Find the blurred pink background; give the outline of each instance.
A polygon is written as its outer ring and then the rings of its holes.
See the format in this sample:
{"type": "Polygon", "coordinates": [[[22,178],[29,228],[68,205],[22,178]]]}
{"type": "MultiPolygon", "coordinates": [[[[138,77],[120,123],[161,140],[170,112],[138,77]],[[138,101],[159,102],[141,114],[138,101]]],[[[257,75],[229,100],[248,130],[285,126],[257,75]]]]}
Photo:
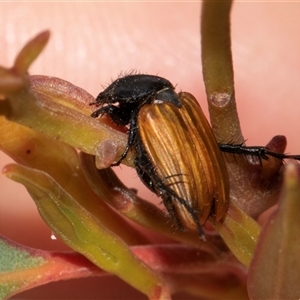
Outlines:
{"type": "MultiPolygon", "coordinates": [[[[155,74],[165,77],[177,86],[177,90],[188,91],[195,95],[206,112],[207,108],[201,71],[199,25],[200,3],[177,2],[171,3],[1,3],[0,4],[0,42],[1,48],[0,65],[11,66],[17,53],[26,42],[39,32],[46,29],[51,29],[51,39],[45,50],[30,69],[30,74],[38,74],[56,76],[83,88],[94,96],[122,72],[136,70],[142,73],[155,74]]],[[[300,92],[300,40],[299,36],[300,20],[300,3],[251,2],[240,2],[234,4],[232,12],[232,45],[235,75],[236,98],[243,134],[249,145],[264,145],[276,134],[286,135],[288,142],[287,152],[300,154],[299,129],[298,121],[300,114],[299,96],[300,92]]],[[[51,232],[40,218],[32,201],[23,187],[1,176],[0,181],[1,190],[0,199],[0,233],[24,245],[45,249],[62,250],[66,248],[61,242],[50,240],[51,232]]],[[[107,278],[95,278],[50,284],[16,296],[15,299],[96,299],[147,299],[117,279],[107,278]]],[[[138,188],[141,196],[151,200],[157,198],[140,185],[134,170],[123,167],[117,170],[128,186],[138,188]]],[[[1,152],[0,163],[2,167],[12,161],[1,152]]]]}

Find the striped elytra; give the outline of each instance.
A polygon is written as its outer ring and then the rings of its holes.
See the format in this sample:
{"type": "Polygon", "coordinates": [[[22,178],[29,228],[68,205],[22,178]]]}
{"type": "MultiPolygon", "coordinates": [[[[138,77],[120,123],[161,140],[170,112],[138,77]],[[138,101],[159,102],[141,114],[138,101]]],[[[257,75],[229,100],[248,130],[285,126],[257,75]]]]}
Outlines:
{"type": "MultiPolygon", "coordinates": [[[[164,204],[175,221],[184,227],[193,230],[197,230],[209,219],[214,222],[222,220],[228,208],[229,200],[229,180],[225,163],[217,142],[210,126],[198,102],[190,93],[179,93],[179,97],[182,107],[178,107],[169,103],[158,103],[146,104],[141,107],[137,118],[139,142],[143,148],[144,152],[139,154],[145,156],[149,161],[145,168],[138,167],[142,176],[151,178],[154,174],[155,179],[151,183],[151,189],[161,196],[164,204]],[[152,163],[153,169],[148,169],[152,163]],[[170,193],[170,188],[176,195],[170,193]]],[[[137,156],[136,164],[142,163],[137,156]]]]}

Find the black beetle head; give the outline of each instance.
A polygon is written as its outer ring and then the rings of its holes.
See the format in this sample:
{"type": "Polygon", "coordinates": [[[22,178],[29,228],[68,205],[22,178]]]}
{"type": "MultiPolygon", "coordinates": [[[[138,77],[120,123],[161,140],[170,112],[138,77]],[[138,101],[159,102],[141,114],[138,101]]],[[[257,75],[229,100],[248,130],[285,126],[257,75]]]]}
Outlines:
{"type": "Polygon", "coordinates": [[[118,102],[120,106],[124,106],[126,104],[134,104],[138,107],[146,103],[151,103],[157,100],[163,102],[168,102],[173,104],[176,106],[181,107],[181,104],[173,86],[169,81],[161,77],[152,75],[138,74],[124,76],[116,80],[111,84],[102,92],[98,95],[95,101],[97,105],[110,104],[117,103],[118,102]]]}

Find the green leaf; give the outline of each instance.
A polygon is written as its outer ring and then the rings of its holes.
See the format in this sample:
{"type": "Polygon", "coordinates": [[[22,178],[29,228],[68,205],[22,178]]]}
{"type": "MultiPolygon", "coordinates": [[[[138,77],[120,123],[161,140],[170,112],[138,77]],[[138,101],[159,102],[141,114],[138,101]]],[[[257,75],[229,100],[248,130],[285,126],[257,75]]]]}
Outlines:
{"type": "Polygon", "coordinates": [[[50,252],[26,247],[15,243],[0,235],[0,299],[5,299],[21,292],[50,282],[75,278],[80,278],[90,276],[99,276],[108,275],[105,272],[97,267],[79,253],[73,252],[67,252],[63,253],[55,252],[50,252]]]}
{"type": "Polygon", "coordinates": [[[0,115],[0,149],[20,164],[43,171],[50,175],[61,186],[85,208],[101,221],[102,224],[123,238],[126,243],[131,244],[139,244],[143,243],[147,240],[135,230],[93,192],[86,180],[81,169],[77,151],[73,148],[58,140],[55,140],[42,134],[8,120],[0,115]]]}
{"type": "Polygon", "coordinates": [[[25,185],[28,191],[34,200],[41,215],[45,222],[50,226],[54,233],[73,249],[82,254],[99,267],[108,272],[118,276],[131,285],[150,297],[161,297],[161,295],[167,293],[160,278],[132,253],[129,247],[117,236],[102,225],[97,219],[81,206],[47,174],[41,171],[31,169],[18,165],[8,165],[4,172],[6,176],[25,185]]]}
{"type": "MultiPolygon", "coordinates": [[[[91,154],[100,156],[100,161],[103,161],[103,154],[109,146],[110,152],[110,159],[103,167],[109,166],[115,158],[123,153],[127,140],[125,134],[107,125],[109,119],[103,118],[99,121],[89,116],[94,109],[90,104],[95,100],[90,94],[66,81],[57,78],[45,76],[34,76],[31,78],[28,74],[28,68],[40,53],[46,44],[49,38],[49,32],[45,31],[38,35],[26,44],[20,52],[15,61],[15,65],[11,68],[6,68],[0,67],[0,113],[4,115],[11,120],[45,134],[55,139],[60,140],[68,144],[77,149],[91,154]]],[[[131,152],[123,163],[133,165],[134,152],[131,152]]]]}
{"type": "Polygon", "coordinates": [[[246,266],[249,266],[253,256],[256,246],[257,241],[260,231],[260,227],[256,221],[255,221],[241,210],[232,202],[231,202],[228,210],[227,215],[223,223],[216,223],[215,227],[218,232],[237,259],[246,266]]]}
{"type": "Polygon", "coordinates": [[[34,272],[34,270],[47,263],[43,257],[34,255],[24,249],[15,246],[4,239],[0,239],[0,299],[4,299],[20,291],[20,290],[24,290],[24,286],[29,284],[33,281],[38,279],[39,274],[34,272]]]}

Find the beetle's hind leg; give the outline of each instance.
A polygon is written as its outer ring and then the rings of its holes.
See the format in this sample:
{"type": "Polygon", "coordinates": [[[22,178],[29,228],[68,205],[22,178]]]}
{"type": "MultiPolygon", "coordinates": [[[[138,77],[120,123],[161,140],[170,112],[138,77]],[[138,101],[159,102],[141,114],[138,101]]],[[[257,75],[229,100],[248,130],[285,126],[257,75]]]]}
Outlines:
{"type": "Polygon", "coordinates": [[[197,228],[198,233],[202,240],[206,241],[205,234],[201,225],[198,218],[197,213],[184,199],[179,196],[171,189],[167,186],[162,183],[159,183],[157,189],[158,189],[158,193],[157,193],[162,199],[164,206],[167,208],[168,212],[176,225],[180,230],[184,229],[184,227],[178,216],[174,205],[174,201],[178,201],[188,212],[190,216],[195,224],[197,228]]]}
{"type": "MultiPolygon", "coordinates": [[[[155,168],[145,153],[140,152],[135,161],[135,167],[138,175],[145,185],[152,191],[162,198],[163,203],[171,217],[178,229],[182,230],[185,228],[182,223],[177,213],[175,208],[174,201],[178,201],[188,212],[192,219],[196,225],[198,233],[202,240],[206,240],[205,238],[205,234],[201,225],[198,218],[197,212],[188,204],[186,200],[177,195],[177,193],[167,185],[164,183],[164,179],[161,179],[158,175],[155,168]]],[[[172,175],[167,177],[173,177],[172,175]]],[[[173,176],[178,176],[177,174],[173,176]]]]}
{"type": "Polygon", "coordinates": [[[266,147],[262,146],[245,146],[242,144],[219,144],[219,149],[223,152],[241,155],[249,156],[258,158],[261,162],[261,159],[268,160],[270,155],[270,157],[272,157],[283,160],[286,159],[293,159],[299,161],[300,161],[300,155],[288,155],[283,153],[279,153],[271,151],[266,147]]]}

